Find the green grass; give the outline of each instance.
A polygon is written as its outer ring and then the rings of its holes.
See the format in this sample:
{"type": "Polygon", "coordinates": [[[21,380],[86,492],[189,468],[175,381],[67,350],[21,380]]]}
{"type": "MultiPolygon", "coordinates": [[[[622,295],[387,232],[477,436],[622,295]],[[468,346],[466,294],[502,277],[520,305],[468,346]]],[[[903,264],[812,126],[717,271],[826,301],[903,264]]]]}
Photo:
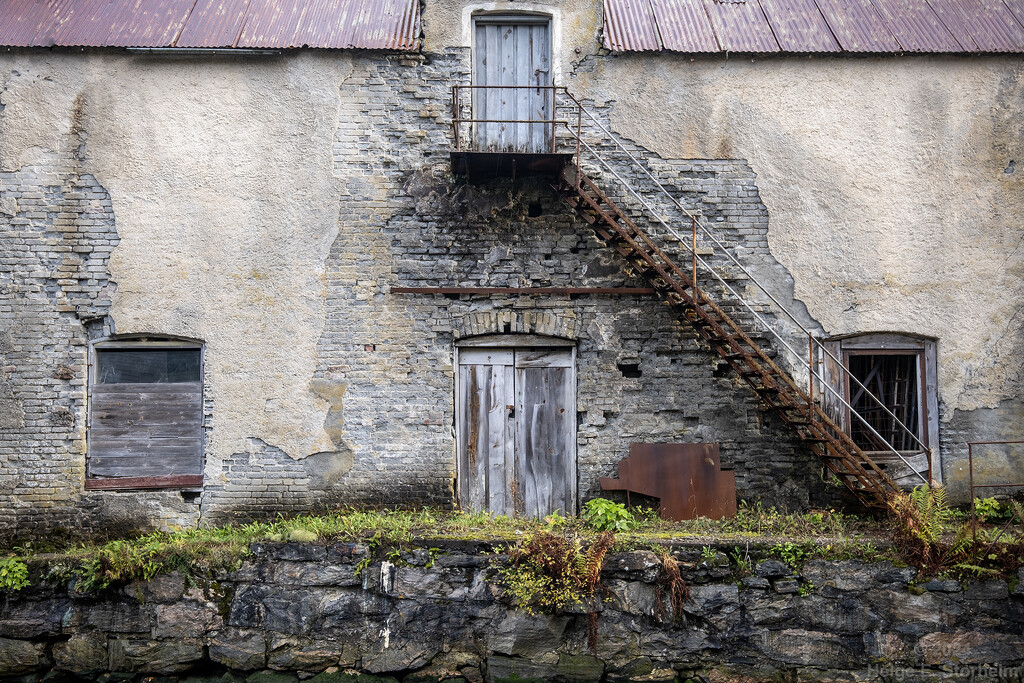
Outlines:
{"type": "MultiPolygon", "coordinates": [[[[519,542],[543,531],[575,536],[585,540],[598,532],[582,519],[552,515],[545,519],[512,518],[499,515],[430,509],[412,510],[366,510],[345,508],[321,514],[310,514],[222,527],[151,533],[136,538],[62,548],[59,552],[41,554],[29,544],[0,551],[0,560],[6,560],[13,571],[23,561],[32,571],[31,578],[67,582],[78,591],[92,592],[176,570],[197,579],[239,567],[257,542],[363,542],[379,556],[432,541],[478,541],[499,544],[519,542]]],[[[774,555],[790,562],[802,562],[814,557],[878,559],[888,558],[885,525],[829,510],[790,515],[757,504],[740,506],[736,517],[718,521],[703,519],[681,522],[664,522],[651,510],[633,510],[628,532],[617,533],[614,550],[655,549],[675,543],[713,547],[727,554],[734,549],[743,549],[743,558],[755,547],[761,556],[774,555]]],[[[739,559],[736,569],[741,572],[749,570],[748,559],[739,559]]],[[[1,590],[15,590],[13,577],[1,590]]]]}

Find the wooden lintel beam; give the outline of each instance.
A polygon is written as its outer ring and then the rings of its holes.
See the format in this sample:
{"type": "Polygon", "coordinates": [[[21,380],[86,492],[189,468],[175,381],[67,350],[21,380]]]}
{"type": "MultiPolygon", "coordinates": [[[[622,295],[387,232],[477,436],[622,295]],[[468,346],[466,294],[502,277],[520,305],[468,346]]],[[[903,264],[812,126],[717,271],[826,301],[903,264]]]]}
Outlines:
{"type": "Polygon", "coordinates": [[[599,287],[391,287],[390,292],[394,294],[453,294],[480,295],[503,294],[577,294],[606,295],[652,295],[656,293],[655,288],[599,287]]]}

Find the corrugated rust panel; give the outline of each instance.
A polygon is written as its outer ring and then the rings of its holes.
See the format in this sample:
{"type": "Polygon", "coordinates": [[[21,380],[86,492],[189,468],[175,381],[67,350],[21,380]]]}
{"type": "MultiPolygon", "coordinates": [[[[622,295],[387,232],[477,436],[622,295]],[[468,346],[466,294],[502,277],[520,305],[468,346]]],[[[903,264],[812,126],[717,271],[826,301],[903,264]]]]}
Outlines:
{"type": "MultiPolygon", "coordinates": [[[[928,0],[931,8],[964,49],[968,51],[999,52],[1019,52],[1024,50],[1024,28],[1018,23],[1002,0],[928,0]]],[[[1016,3],[1023,7],[1023,3],[1016,3]]]]}
{"type": "Polygon", "coordinates": [[[112,13],[109,0],[71,0],[60,3],[57,8],[58,18],[50,37],[51,44],[59,46],[103,46],[113,23],[112,13]]]}
{"type": "Polygon", "coordinates": [[[0,14],[0,45],[22,47],[38,45],[37,36],[47,36],[55,20],[55,10],[51,3],[44,0],[8,0],[0,14]]]}
{"type": "Polygon", "coordinates": [[[816,4],[842,48],[847,52],[870,53],[900,52],[901,48],[899,43],[886,26],[869,0],[815,0],[816,4]]]}
{"type": "Polygon", "coordinates": [[[784,51],[804,53],[838,52],[842,49],[833,35],[820,11],[813,0],[759,0],[761,6],[780,46],[784,51]]]}
{"type": "Polygon", "coordinates": [[[931,9],[926,0],[871,0],[882,19],[906,52],[936,52],[949,53],[962,52],[963,49],[931,9]]]}
{"type": "Polygon", "coordinates": [[[419,16],[417,0],[251,0],[243,30],[236,46],[242,48],[349,48],[415,50],[418,46],[419,16]]]}
{"type": "Polygon", "coordinates": [[[163,47],[171,45],[182,28],[195,0],[136,0],[125,7],[124,11],[111,16],[113,22],[105,44],[114,47],[163,47]]]}
{"type": "Polygon", "coordinates": [[[658,35],[650,0],[604,0],[604,45],[607,49],[615,51],[644,51],[649,50],[658,51],[662,48],[658,35]]]}
{"type": "Polygon", "coordinates": [[[1011,12],[1017,20],[1020,25],[1024,28],[1024,3],[1019,0],[1004,0],[1004,4],[1011,12]]]}
{"type": "Polygon", "coordinates": [[[692,53],[719,52],[721,48],[715,36],[713,27],[701,0],[651,0],[657,28],[665,49],[682,52],[692,53]]]}
{"type": "Polygon", "coordinates": [[[704,6],[712,22],[719,43],[724,51],[735,52],[761,53],[780,52],[780,47],[773,34],[764,13],[756,0],[730,0],[726,1],[714,0],[704,0],[704,6]]]}
{"type": "Polygon", "coordinates": [[[194,7],[174,46],[184,48],[225,48],[234,46],[242,30],[249,3],[249,0],[196,0],[194,7]]]}
{"type": "Polygon", "coordinates": [[[236,45],[240,48],[289,48],[302,47],[304,42],[300,27],[302,23],[303,14],[318,2],[305,3],[300,0],[250,0],[244,27],[236,45]]]}

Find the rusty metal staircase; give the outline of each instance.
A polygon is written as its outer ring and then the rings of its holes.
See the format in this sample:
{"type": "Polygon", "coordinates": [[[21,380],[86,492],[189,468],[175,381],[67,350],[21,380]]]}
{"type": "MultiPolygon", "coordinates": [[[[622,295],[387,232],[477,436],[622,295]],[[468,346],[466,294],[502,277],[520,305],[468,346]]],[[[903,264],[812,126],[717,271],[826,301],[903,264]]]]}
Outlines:
{"type": "Polygon", "coordinates": [[[453,169],[457,172],[475,156],[493,167],[496,155],[461,142],[476,139],[459,131],[474,131],[479,124],[543,125],[550,135],[550,153],[520,155],[518,167],[553,179],[553,185],[594,229],[598,237],[625,258],[631,270],[647,279],[661,295],[698,334],[747,383],[767,408],[775,412],[822,461],[827,469],[868,508],[883,509],[889,496],[900,489],[895,482],[864,452],[837,421],[858,421],[887,448],[886,456],[904,462],[923,483],[932,482],[931,450],[826,348],[815,342],[815,336],[703,225],[703,236],[772,304],[765,310],[780,313],[807,338],[807,355],[803,355],[785,338],[697,250],[698,217],[673,196],[648,167],[564,86],[544,86],[551,94],[551,118],[507,121],[474,117],[470,106],[460,99],[460,92],[488,89],[501,91],[525,86],[453,85],[453,169]],[[817,349],[822,365],[834,365],[846,386],[856,387],[876,411],[886,414],[927,456],[927,477],[914,467],[848,401],[842,390],[824,379],[824,373],[815,370],[817,349]],[[653,195],[692,221],[692,241],[685,240],[649,201],[653,195]],[[754,320],[748,324],[775,337],[777,343],[762,345],[722,308],[737,305],[744,307],[754,320]],[[691,255],[690,272],[686,274],[656,240],[673,240],[691,255]],[[586,174],[591,167],[606,183],[616,182],[622,197],[630,199],[629,214],[586,174]],[[722,286],[724,299],[717,303],[698,283],[698,263],[703,276],[710,276],[722,286]],[[782,352],[797,371],[807,370],[806,392],[774,358],[782,352]],[[647,196],[617,172],[626,169],[652,185],[647,196]],[[815,402],[815,381],[821,388],[820,394],[830,393],[829,402],[815,402]],[[642,230],[638,222],[653,228],[657,222],[665,234],[642,230]],[[617,167],[608,162],[615,157],[617,167]]]}
{"type": "Polygon", "coordinates": [[[634,272],[646,278],[661,295],[735,371],[751,388],[765,405],[776,413],[811,449],[860,502],[870,508],[884,508],[888,496],[899,489],[896,485],[813,400],[812,390],[804,392],[753,338],[697,285],[695,250],[692,270],[688,275],[617,205],[578,166],[566,165],[556,187],[568,203],[592,226],[599,238],[625,258],[634,272]]]}

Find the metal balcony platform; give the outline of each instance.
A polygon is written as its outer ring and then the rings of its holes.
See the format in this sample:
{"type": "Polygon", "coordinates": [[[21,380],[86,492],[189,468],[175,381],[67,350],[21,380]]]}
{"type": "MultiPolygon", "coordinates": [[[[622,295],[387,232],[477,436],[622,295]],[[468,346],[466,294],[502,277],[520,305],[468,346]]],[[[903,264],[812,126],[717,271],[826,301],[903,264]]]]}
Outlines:
{"type": "Polygon", "coordinates": [[[451,151],[452,172],[458,176],[465,176],[472,182],[486,181],[496,178],[545,177],[554,179],[560,176],[564,167],[571,161],[574,155],[566,153],[531,153],[451,151]]]}

